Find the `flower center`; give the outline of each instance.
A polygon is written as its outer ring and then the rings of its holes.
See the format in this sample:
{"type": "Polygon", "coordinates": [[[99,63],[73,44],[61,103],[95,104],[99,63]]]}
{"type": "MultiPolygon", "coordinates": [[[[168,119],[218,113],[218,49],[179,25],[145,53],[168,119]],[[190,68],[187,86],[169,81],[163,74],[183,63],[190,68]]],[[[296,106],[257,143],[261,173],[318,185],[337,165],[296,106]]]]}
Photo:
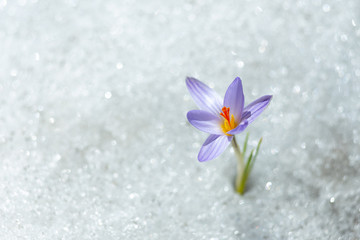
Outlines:
{"type": "Polygon", "coordinates": [[[231,117],[229,114],[230,110],[230,108],[224,107],[223,106],[222,111],[220,114],[223,118],[224,120],[222,124],[221,123],[221,127],[223,131],[227,136],[232,136],[229,134],[227,134],[227,132],[235,128],[237,124],[236,123],[233,115],[231,113],[231,117]]]}

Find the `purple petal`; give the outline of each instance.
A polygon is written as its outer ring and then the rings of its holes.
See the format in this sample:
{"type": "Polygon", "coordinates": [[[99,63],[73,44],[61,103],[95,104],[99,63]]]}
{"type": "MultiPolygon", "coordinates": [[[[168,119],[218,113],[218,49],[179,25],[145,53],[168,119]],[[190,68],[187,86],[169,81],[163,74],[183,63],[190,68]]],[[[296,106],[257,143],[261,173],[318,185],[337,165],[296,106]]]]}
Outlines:
{"type": "Polygon", "coordinates": [[[249,123],[249,124],[255,120],[255,118],[259,116],[269,104],[271,99],[272,99],[272,95],[265,95],[254,101],[247,106],[245,108],[243,112],[242,121],[245,120],[249,123]]]}
{"type": "Polygon", "coordinates": [[[201,148],[199,153],[198,156],[198,160],[201,162],[211,160],[215,158],[221,154],[227,147],[230,143],[232,139],[232,136],[220,135],[210,135],[206,140],[201,148]]]}
{"type": "Polygon", "coordinates": [[[229,134],[234,135],[240,133],[245,130],[248,125],[248,123],[245,119],[245,121],[240,123],[237,127],[227,132],[229,134]]]}
{"type": "Polygon", "coordinates": [[[213,115],[213,114],[206,111],[200,110],[192,110],[187,113],[187,117],[189,122],[195,127],[200,130],[211,134],[224,135],[223,131],[221,129],[221,121],[220,117],[213,115]]]}
{"type": "Polygon", "coordinates": [[[225,94],[224,101],[224,106],[230,108],[230,117],[232,113],[233,114],[236,122],[239,122],[241,118],[242,113],[244,106],[244,97],[242,84],[241,80],[238,76],[230,85],[227,90],[225,94]]]}
{"type": "Polygon", "coordinates": [[[206,111],[213,113],[214,115],[218,115],[221,111],[222,106],[222,102],[221,98],[214,90],[210,88],[206,85],[195,78],[187,77],[186,80],[186,84],[190,93],[190,94],[199,108],[206,111]]]}

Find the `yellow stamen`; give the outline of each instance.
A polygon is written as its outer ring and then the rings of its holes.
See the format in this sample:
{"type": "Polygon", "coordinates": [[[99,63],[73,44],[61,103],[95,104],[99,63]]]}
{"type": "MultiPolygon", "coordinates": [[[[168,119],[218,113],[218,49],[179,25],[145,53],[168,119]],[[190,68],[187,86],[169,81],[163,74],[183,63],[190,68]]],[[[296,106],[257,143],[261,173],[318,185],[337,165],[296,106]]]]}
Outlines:
{"type": "Polygon", "coordinates": [[[227,136],[231,136],[231,134],[227,134],[227,132],[235,128],[237,125],[234,117],[232,113],[230,118],[229,113],[230,109],[225,107],[222,108],[222,113],[220,113],[224,120],[222,124],[221,125],[222,130],[227,136]]]}
{"type": "Polygon", "coordinates": [[[235,120],[233,114],[231,116],[231,124],[230,122],[231,129],[235,128],[235,120]]]}
{"type": "Polygon", "coordinates": [[[224,120],[224,128],[229,131],[228,129],[232,129],[231,128],[229,124],[228,120],[224,120]]]}

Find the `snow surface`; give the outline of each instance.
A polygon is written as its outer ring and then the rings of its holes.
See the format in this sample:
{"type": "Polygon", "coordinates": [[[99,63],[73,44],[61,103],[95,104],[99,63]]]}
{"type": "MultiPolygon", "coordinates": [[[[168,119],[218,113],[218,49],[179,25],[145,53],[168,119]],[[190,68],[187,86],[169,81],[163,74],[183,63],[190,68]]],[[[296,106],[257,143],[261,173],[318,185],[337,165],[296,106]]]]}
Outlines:
{"type": "MultiPolygon", "coordinates": [[[[226,1],[206,0],[166,1],[154,0],[90,1],[0,0],[0,239],[258,239],[360,239],[360,1],[320,0],[226,1]],[[187,124],[186,112],[196,108],[185,86],[185,76],[197,77],[223,95],[227,87],[236,76],[242,77],[247,104],[265,94],[274,94],[270,107],[249,127],[251,147],[263,135],[264,141],[245,195],[240,197],[233,189],[236,159],[231,147],[217,159],[200,164],[195,157],[207,135],[187,124]]],[[[242,143],[245,134],[236,137],[242,143]]]]}

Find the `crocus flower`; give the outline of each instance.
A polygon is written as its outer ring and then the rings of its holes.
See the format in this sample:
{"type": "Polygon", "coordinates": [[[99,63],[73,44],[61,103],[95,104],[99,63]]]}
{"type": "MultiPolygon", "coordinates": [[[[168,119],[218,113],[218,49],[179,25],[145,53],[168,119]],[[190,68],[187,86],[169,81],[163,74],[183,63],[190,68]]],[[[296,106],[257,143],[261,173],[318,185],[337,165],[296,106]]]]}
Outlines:
{"type": "Polygon", "coordinates": [[[201,162],[213,159],[220,155],[227,147],[231,142],[234,136],[244,131],[248,125],[254,121],[263,111],[268,105],[272,97],[271,95],[265,95],[254,101],[244,108],[244,97],[242,83],[241,79],[238,77],[231,83],[227,90],[223,102],[219,95],[214,90],[195,78],[187,77],[186,84],[190,94],[200,110],[192,110],[187,113],[187,119],[193,126],[200,130],[210,134],[202,146],[198,155],[198,160],[201,162]]]}

